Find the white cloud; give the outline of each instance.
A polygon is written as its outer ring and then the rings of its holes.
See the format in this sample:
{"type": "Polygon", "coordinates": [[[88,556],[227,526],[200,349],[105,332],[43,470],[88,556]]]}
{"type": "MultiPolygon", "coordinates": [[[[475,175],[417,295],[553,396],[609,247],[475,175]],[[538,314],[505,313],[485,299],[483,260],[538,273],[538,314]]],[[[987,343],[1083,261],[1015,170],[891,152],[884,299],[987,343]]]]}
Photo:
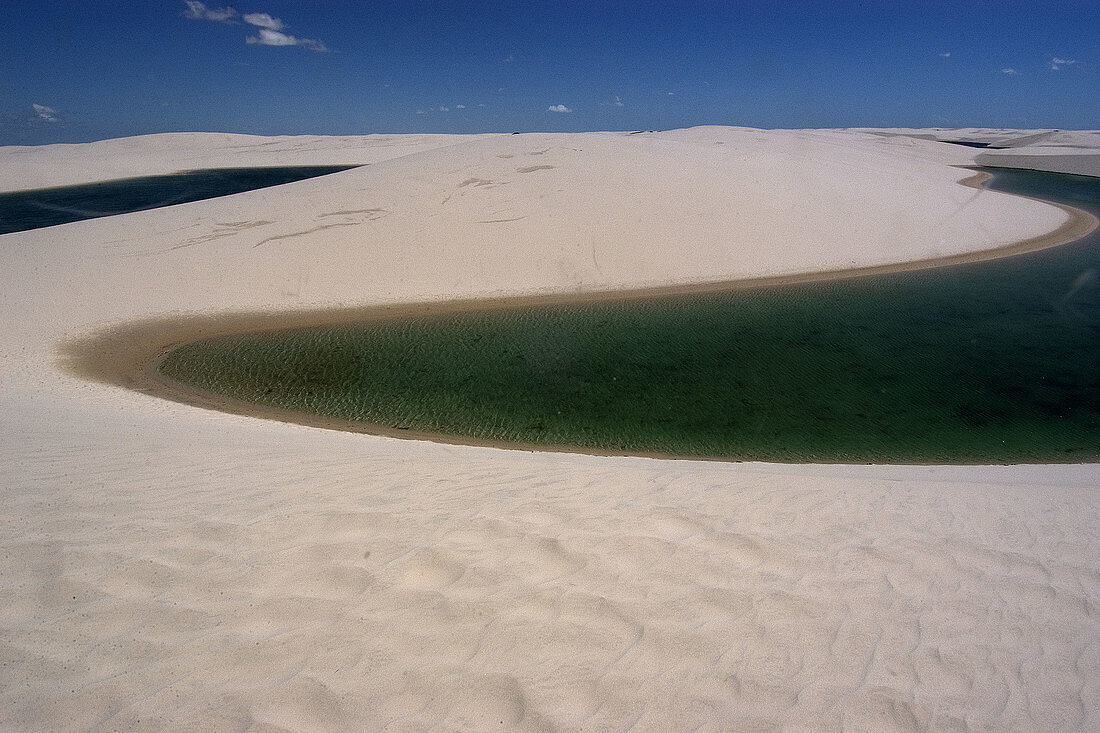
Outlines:
{"type": "MultiPolygon", "coordinates": [[[[317,39],[301,38],[282,32],[287,26],[281,19],[264,12],[240,14],[241,21],[258,28],[256,35],[246,37],[246,42],[251,45],[276,46],[295,46],[318,52],[330,51],[323,42],[317,39]]],[[[210,8],[199,0],[185,0],[185,18],[237,23],[238,12],[233,8],[228,6],[221,8],[210,8]]]]}
{"type": "Polygon", "coordinates": [[[946,51],[939,54],[939,56],[943,58],[950,58],[951,54],[951,52],[950,51],[946,51]]]}
{"type": "Polygon", "coordinates": [[[1001,70],[1002,73],[1006,75],[1019,75],[1019,72],[1014,69],[1015,68],[1007,67],[1001,70]]]}
{"type": "Polygon", "coordinates": [[[300,38],[274,30],[266,28],[260,28],[256,36],[250,36],[245,39],[247,43],[253,45],[276,46],[296,46],[319,52],[325,52],[329,50],[322,41],[312,39],[300,38]]]}
{"type": "Polygon", "coordinates": [[[51,107],[35,103],[31,105],[37,118],[46,122],[55,122],[59,121],[59,114],[57,110],[51,107]]]}
{"type": "Polygon", "coordinates": [[[185,3],[187,7],[185,14],[186,18],[225,22],[234,18],[237,14],[233,8],[228,6],[218,9],[206,7],[204,3],[197,0],[186,0],[185,3]]]}
{"type": "Polygon", "coordinates": [[[557,105],[552,105],[548,107],[548,111],[552,112],[561,113],[569,113],[573,110],[563,104],[559,104],[557,105]]]}
{"type": "Polygon", "coordinates": [[[274,17],[266,13],[249,13],[241,16],[246,23],[274,31],[281,31],[285,26],[282,20],[274,17]]]}
{"type": "Polygon", "coordinates": [[[1050,68],[1056,71],[1060,70],[1064,67],[1069,66],[1078,66],[1082,65],[1080,61],[1053,57],[1050,62],[1050,68]]]}
{"type": "Polygon", "coordinates": [[[280,46],[294,46],[298,44],[298,39],[293,36],[269,29],[259,29],[257,36],[251,36],[246,39],[247,43],[257,45],[280,46]]]}

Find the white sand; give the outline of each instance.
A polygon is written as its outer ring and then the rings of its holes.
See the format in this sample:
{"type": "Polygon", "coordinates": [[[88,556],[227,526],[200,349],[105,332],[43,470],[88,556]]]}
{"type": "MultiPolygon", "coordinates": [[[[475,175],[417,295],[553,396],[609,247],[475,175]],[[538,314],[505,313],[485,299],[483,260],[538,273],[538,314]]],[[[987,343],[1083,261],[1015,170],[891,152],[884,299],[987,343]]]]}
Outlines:
{"type": "Polygon", "coordinates": [[[924,130],[900,128],[863,131],[886,137],[902,137],[950,142],[955,141],[990,144],[991,148],[978,150],[973,162],[983,166],[1017,168],[1095,176],[1100,176],[1100,131],[1016,130],[973,128],[924,130]]]}
{"type": "Polygon", "coordinates": [[[263,137],[250,135],[213,133],[166,133],[100,141],[88,144],[59,144],[43,146],[11,146],[2,148],[4,165],[0,170],[0,191],[26,190],[152,175],[162,175],[197,169],[283,165],[362,165],[487,136],[430,135],[298,136],[263,137]]]}
{"type": "Polygon", "coordinates": [[[1056,229],[1067,217],[1050,206],[956,185],[978,149],[858,132],[698,128],[667,133],[270,139],[239,136],[154,136],[82,146],[0,149],[0,186],[28,187],[221,165],[371,162],[359,170],[235,196],[0,237],[0,415],[4,509],[0,537],[0,728],[229,730],[620,729],[1084,730],[1100,726],[1099,466],[971,467],[776,466],[590,457],[440,445],[326,431],[213,413],[70,377],[58,366],[61,343],[117,322],[168,314],[384,303],[679,284],[890,263],[996,247],[1056,229]]]}

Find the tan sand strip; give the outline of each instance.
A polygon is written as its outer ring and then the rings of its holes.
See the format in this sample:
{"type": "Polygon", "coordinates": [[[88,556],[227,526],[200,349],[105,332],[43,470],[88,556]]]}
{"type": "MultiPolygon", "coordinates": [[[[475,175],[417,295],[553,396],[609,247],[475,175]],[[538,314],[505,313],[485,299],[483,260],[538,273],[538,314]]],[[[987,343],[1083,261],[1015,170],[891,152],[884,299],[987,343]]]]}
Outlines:
{"type": "MultiPolygon", "coordinates": [[[[196,389],[170,380],[159,372],[159,362],[169,351],[181,345],[213,337],[409,317],[568,304],[632,300],[666,296],[700,294],[809,283],[905,272],[992,260],[1032,252],[1076,241],[1095,231],[1100,223],[1094,215],[1073,207],[1032,198],[1065,211],[1069,220],[1052,232],[993,249],[884,265],[729,281],[723,281],[617,291],[560,294],[297,311],[274,311],[161,317],[119,324],[89,336],[62,343],[59,367],[82,379],[115,385],[176,402],[228,413],[327,429],[441,443],[595,455],[625,455],[666,459],[728,461],[732,459],[643,452],[605,451],[584,447],[481,440],[460,436],[400,429],[383,425],[348,421],[253,404],[196,389]]],[[[993,175],[980,170],[958,183],[981,190],[993,175]]]]}

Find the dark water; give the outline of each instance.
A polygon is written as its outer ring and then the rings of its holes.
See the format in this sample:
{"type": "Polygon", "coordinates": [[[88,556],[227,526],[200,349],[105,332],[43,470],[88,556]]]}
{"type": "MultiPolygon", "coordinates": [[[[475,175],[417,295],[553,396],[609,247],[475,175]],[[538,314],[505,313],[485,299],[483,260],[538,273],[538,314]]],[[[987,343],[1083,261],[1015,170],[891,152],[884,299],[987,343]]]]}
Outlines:
{"type": "MultiPolygon", "coordinates": [[[[901,462],[983,462],[1096,461],[1100,454],[1100,238],[1096,232],[1084,241],[1037,253],[972,265],[843,281],[641,301],[538,307],[406,319],[211,340],[181,347],[168,356],[161,369],[173,379],[256,403],[388,426],[487,439],[619,451],[789,461],[901,462]]],[[[1100,210],[1100,178],[997,169],[992,187],[1100,210]]]]}
{"type": "Polygon", "coordinates": [[[945,142],[949,144],[957,145],[975,148],[996,148],[990,143],[972,141],[950,140],[944,140],[940,142],[945,142]]]}
{"type": "Polygon", "coordinates": [[[345,170],[356,166],[297,166],[290,167],[202,170],[170,175],[145,177],[74,186],[5,193],[0,193],[0,234],[26,230],[206,199],[287,183],[345,170]]]}

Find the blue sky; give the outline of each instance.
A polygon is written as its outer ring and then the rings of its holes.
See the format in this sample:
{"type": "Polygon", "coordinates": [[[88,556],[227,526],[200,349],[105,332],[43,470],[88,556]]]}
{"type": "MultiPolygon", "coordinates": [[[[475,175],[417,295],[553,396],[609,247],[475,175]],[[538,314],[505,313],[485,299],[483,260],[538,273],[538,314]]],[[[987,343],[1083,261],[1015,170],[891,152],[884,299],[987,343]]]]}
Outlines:
{"type": "Polygon", "coordinates": [[[156,132],[201,130],[270,134],[319,133],[545,131],[665,129],[706,123],[768,127],[939,126],[1100,128],[1100,2],[1086,2],[872,2],[569,2],[430,2],[417,0],[308,2],[285,0],[71,2],[0,0],[0,144],[71,142],[156,132]]]}

